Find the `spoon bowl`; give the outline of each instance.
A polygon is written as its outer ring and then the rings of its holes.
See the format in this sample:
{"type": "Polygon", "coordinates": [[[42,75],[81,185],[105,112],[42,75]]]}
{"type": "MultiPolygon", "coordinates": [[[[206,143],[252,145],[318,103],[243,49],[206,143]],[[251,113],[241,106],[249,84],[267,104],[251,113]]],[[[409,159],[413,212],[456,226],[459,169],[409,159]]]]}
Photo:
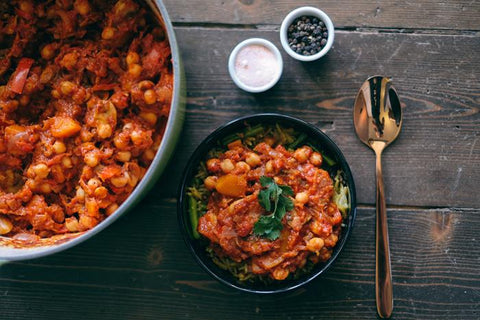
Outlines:
{"type": "Polygon", "coordinates": [[[373,143],[378,142],[382,143],[385,147],[396,139],[400,131],[402,123],[402,115],[400,103],[397,93],[391,83],[391,80],[385,77],[375,76],[367,79],[360,88],[355,101],[354,112],[354,123],[356,132],[361,141],[371,147],[373,143]]]}
{"type": "Polygon", "coordinates": [[[374,76],[367,79],[362,85],[356,97],[354,107],[354,122],[355,130],[360,140],[374,150],[376,157],[376,275],[376,294],[377,312],[381,318],[389,318],[393,310],[393,293],[387,221],[385,196],[381,163],[381,155],[384,148],[394,141],[400,132],[402,124],[402,112],[400,102],[396,91],[392,85],[390,79],[382,76],[374,76]]]}

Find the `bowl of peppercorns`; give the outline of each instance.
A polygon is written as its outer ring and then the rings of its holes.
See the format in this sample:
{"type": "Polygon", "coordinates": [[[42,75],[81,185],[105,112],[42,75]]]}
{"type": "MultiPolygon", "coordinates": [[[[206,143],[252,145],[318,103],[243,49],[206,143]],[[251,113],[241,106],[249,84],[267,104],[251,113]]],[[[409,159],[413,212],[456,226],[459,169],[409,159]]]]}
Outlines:
{"type": "Polygon", "coordinates": [[[313,7],[300,7],[290,12],[283,20],[280,30],[280,40],[285,51],[292,57],[301,61],[313,61],[318,59],[325,55],[331,48],[334,40],[334,27],[332,22],[328,15],[320,9],[313,7]]]}

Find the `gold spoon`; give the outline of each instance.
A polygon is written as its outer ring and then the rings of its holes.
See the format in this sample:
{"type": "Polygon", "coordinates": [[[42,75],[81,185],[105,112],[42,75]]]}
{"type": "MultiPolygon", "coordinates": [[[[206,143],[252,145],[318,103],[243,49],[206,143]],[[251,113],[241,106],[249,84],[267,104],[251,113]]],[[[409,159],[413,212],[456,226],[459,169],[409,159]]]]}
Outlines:
{"type": "Polygon", "coordinates": [[[385,197],[381,163],[381,156],[383,149],[396,139],[401,129],[402,121],[402,112],[398,96],[389,79],[381,76],[375,76],[367,79],[361,87],[356,97],[354,108],[354,122],[355,130],[360,140],[373,149],[376,155],[376,275],[375,280],[377,312],[381,318],[390,318],[393,308],[393,294],[389,244],[385,197]]]}

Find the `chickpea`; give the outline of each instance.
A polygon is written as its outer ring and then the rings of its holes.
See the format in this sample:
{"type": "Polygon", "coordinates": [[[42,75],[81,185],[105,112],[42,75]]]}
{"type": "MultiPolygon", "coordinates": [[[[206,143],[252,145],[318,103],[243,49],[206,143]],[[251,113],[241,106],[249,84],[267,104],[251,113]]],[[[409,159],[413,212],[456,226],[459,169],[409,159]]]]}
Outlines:
{"type": "Polygon", "coordinates": [[[143,153],[145,159],[149,161],[153,160],[155,156],[155,152],[151,149],[147,149],[144,153],[144,155],[143,153]]]}
{"type": "Polygon", "coordinates": [[[88,1],[89,0],[76,0],[74,4],[74,8],[79,14],[83,16],[87,15],[90,11],[90,7],[88,1]]]}
{"type": "Polygon", "coordinates": [[[130,161],[131,157],[131,152],[129,151],[119,151],[116,156],[116,159],[121,162],[126,162],[130,161]]]}
{"type": "Polygon", "coordinates": [[[78,221],[75,217],[65,218],[65,225],[67,229],[71,232],[75,232],[79,231],[79,225],[78,221]]]}
{"type": "Polygon", "coordinates": [[[42,179],[46,178],[48,175],[50,170],[46,164],[41,163],[36,165],[32,168],[37,178],[42,179]]]}
{"type": "Polygon", "coordinates": [[[156,88],[157,100],[163,103],[169,103],[171,100],[171,92],[172,94],[171,88],[163,87],[158,87],[156,88]]]}
{"type": "Polygon", "coordinates": [[[97,131],[98,137],[102,139],[105,139],[111,136],[113,132],[112,131],[112,127],[108,124],[99,124],[97,131]]]}
{"type": "Polygon", "coordinates": [[[79,57],[79,53],[75,51],[74,51],[66,54],[65,54],[60,63],[60,65],[69,70],[71,70],[74,68],[78,61],[79,57]]]}
{"type": "Polygon", "coordinates": [[[13,229],[13,225],[9,218],[4,216],[0,216],[0,235],[3,235],[8,233],[13,229]]]}
{"type": "Polygon", "coordinates": [[[51,188],[50,184],[46,183],[42,183],[44,184],[41,184],[38,188],[39,191],[46,194],[50,193],[52,191],[51,188]]]}
{"type": "Polygon", "coordinates": [[[207,176],[209,177],[205,178],[204,183],[205,187],[210,190],[214,190],[215,189],[218,178],[215,176],[207,176]]]}
{"type": "Polygon", "coordinates": [[[42,48],[41,53],[42,58],[46,60],[51,60],[55,55],[55,46],[52,44],[47,44],[42,48]]]}
{"type": "Polygon", "coordinates": [[[96,188],[94,192],[95,197],[102,199],[106,197],[108,194],[108,189],[102,186],[97,188],[96,188]]]}
{"type": "Polygon", "coordinates": [[[296,150],[295,150],[293,155],[296,160],[301,163],[303,163],[307,161],[309,155],[308,154],[307,149],[303,148],[301,148],[296,150]]]}
{"type": "Polygon", "coordinates": [[[87,186],[92,190],[94,190],[100,186],[101,186],[101,181],[96,178],[92,178],[87,182],[87,186]]]}
{"type": "Polygon", "coordinates": [[[91,216],[85,215],[81,215],[79,221],[79,227],[83,230],[90,229],[97,225],[98,221],[93,217],[92,216],[94,216],[98,214],[98,208],[95,206],[97,202],[93,202],[91,206],[89,208],[93,211],[89,211],[89,214],[93,215],[91,216]]]}
{"type": "Polygon", "coordinates": [[[62,165],[66,168],[72,168],[73,166],[73,165],[72,161],[70,157],[63,157],[62,160],[62,165]]]}
{"type": "Polygon", "coordinates": [[[313,220],[310,225],[310,230],[315,234],[322,237],[325,237],[331,234],[332,230],[331,226],[329,225],[325,225],[325,224],[320,222],[317,220],[313,220]]]}
{"type": "Polygon", "coordinates": [[[207,170],[211,172],[215,172],[219,171],[220,167],[220,160],[216,158],[211,158],[213,159],[208,159],[206,163],[207,169],[207,170]]]}
{"type": "Polygon", "coordinates": [[[235,168],[237,170],[240,172],[246,173],[246,172],[250,171],[251,168],[250,167],[247,163],[243,161],[240,161],[236,163],[235,168]]]}
{"type": "Polygon", "coordinates": [[[132,64],[131,66],[130,64],[128,71],[130,75],[136,78],[140,76],[143,69],[141,65],[137,64],[132,64]]]}
{"type": "Polygon", "coordinates": [[[128,178],[124,176],[120,176],[118,177],[112,177],[110,180],[113,185],[118,188],[124,187],[128,182],[128,178]]]}
{"type": "Polygon", "coordinates": [[[33,167],[31,166],[27,169],[26,174],[26,176],[31,179],[34,179],[35,177],[35,172],[33,171],[33,167]]]}
{"type": "Polygon", "coordinates": [[[334,247],[338,240],[338,236],[332,233],[325,240],[325,246],[328,247],[334,247]]]}
{"type": "Polygon", "coordinates": [[[283,280],[287,278],[289,274],[289,271],[285,269],[279,268],[277,268],[273,271],[272,276],[277,280],[283,280]]]}
{"type": "Polygon", "coordinates": [[[89,152],[85,154],[84,158],[84,162],[90,167],[96,167],[99,163],[100,159],[99,159],[97,154],[93,152],[89,152]]]}
{"type": "Polygon", "coordinates": [[[28,1],[21,1],[19,5],[20,10],[28,14],[33,14],[34,8],[32,3],[28,1]]]}
{"type": "Polygon", "coordinates": [[[139,89],[143,90],[147,90],[152,88],[154,87],[154,83],[152,81],[148,80],[144,80],[138,83],[138,85],[139,89]]]}
{"type": "MultiPolygon", "coordinates": [[[[87,198],[85,204],[86,213],[91,216],[94,216],[98,214],[98,205],[96,200],[92,198],[87,198]]],[[[80,217],[80,223],[83,224],[82,221],[82,219],[85,215],[81,216],[80,217]]],[[[90,221],[89,220],[87,224],[84,225],[90,225],[90,221]]]]}
{"type": "Polygon", "coordinates": [[[123,150],[127,148],[128,146],[128,141],[120,136],[118,135],[116,135],[113,140],[114,140],[114,144],[118,149],[123,150]]]}
{"type": "Polygon", "coordinates": [[[103,31],[102,32],[102,39],[107,40],[108,40],[112,39],[115,35],[116,29],[112,27],[105,27],[103,31]]]}
{"type": "Polygon", "coordinates": [[[62,81],[60,85],[60,89],[62,93],[62,94],[66,95],[70,95],[75,89],[76,88],[75,84],[69,81],[62,81]]]}
{"type": "MultiPolygon", "coordinates": [[[[156,123],[158,118],[156,114],[152,112],[142,112],[138,115],[153,127],[156,123]]],[[[145,92],[149,91],[151,90],[148,90],[145,92]]]]}
{"type": "Polygon", "coordinates": [[[224,159],[220,164],[220,166],[222,170],[224,173],[228,173],[234,170],[235,166],[231,160],[229,159],[224,159]]]}
{"type": "Polygon", "coordinates": [[[272,160],[270,160],[266,163],[265,168],[265,172],[268,173],[272,173],[274,171],[273,164],[272,160]]]}
{"type": "Polygon", "coordinates": [[[261,159],[259,155],[255,153],[252,152],[248,154],[247,155],[245,160],[248,165],[252,167],[255,167],[261,164],[261,159]]]}
{"type": "Polygon", "coordinates": [[[314,165],[318,167],[321,166],[322,162],[322,158],[321,154],[317,152],[313,152],[311,156],[310,157],[310,162],[314,165]]]}
{"type": "Polygon", "coordinates": [[[319,252],[324,246],[324,241],[323,239],[318,237],[314,237],[308,241],[306,248],[310,251],[313,252],[319,252]]]}
{"type": "Polygon", "coordinates": [[[55,73],[52,67],[48,66],[46,66],[44,70],[42,72],[40,76],[40,83],[42,84],[46,84],[51,81],[55,73]]]}
{"type": "Polygon", "coordinates": [[[83,87],[79,87],[73,95],[73,97],[72,98],[75,103],[80,104],[81,104],[87,101],[91,98],[91,93],[84,88],[83,87]]]}
{"type": "Polygon", "coordinates": [[[138,53],[132,51],[128,52],[128,53],[126,57],[126,61],[127,65],[130,65],[138,63],[140,61],[140,57],[139,57],[138,53]]]}
{"type": "Polygon", "coordinates": [[[156,101],[156,94],[154,90],[150,89],[144,92],[144,99],[147,104],[154,104],[156,101]]]}
{"type": "Polygon", "coordinates": [[[107,216],[108,216],[112,214],[118,209],[119,205],[117,203],[113,203],[111,204],[106,208],[106,212],[107,216]]]}
{"type": "Polygon", "coordinates": [[[309,198],[309,196],[307,192],[300,192],[296,194],[295,198],[296,202],[301,203],[299,204],[304,204],[308,202],[309,198]]]}
{"type": "Polygon", "coordinates": [[[93,135],[90,131],[83,129],[82,129],[80,133],[80,137],[83,143],[84,142],[88,142],[92,140],[93,136],[93,135]]]}
{"type": "Polygon", "coordinates": [[[130,137],[132,141],[135,145],[139,145],[143,142],[142,133],[142,132],[138,130],[134,130],[130,135],[130,137]]]}
{"type": "Polygon", "coordinates": [[[57,140],[53,145],[53,149],[56,154],[60,154],[66,152],[66,145],[61,141],[57,140]]]}
{"type": "Polygon", "coordinates": [[[85,198],[85,192],[83,188],[81,187],[79,187],[76,191],[76,197],[81,200],[84,200],[85,198]]]}
{"type": "Polygon", "coordinates": [[[117,109],[123,109],[129,106],[129,95],[127,92],[119,91],[115,93],[110,97],[110,100],[114,105],[117,109]]]}
{"type": "Polygon", "coordinates": [[[135,187],[138,182],[139,178],[138,176],[132,173],[133,174],[128,175],[127,173],[128,183],[131,187],[135,187]]]}
{"type": "Polygon", "coordinates": [[[51,93],[52,97],[56,99],[59,99],[61,96],[58,90],[54,89],[51,91],[51,93]]]}

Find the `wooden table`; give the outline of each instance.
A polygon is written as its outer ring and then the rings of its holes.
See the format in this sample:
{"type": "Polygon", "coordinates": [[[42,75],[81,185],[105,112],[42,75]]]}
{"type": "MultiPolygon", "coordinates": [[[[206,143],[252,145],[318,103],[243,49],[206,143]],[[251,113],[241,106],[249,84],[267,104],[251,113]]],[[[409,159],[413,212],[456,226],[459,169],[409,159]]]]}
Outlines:
{"type": "Polygon", "coordinates": [[[166,0],[183,55],[188,83],[188,96],[185,126],[174,158],[154,189],[140,205],[96,237],[74,248],[52,256],[31,261],[11,263],[0,267],[0,319],[368,319],[375,319],[374,278],[375,251],[374,247],[375,199],[374,154],[356,138],[353,128],[352,111],[355,94],[363,81],[369,76],[379,74],[392,77],[403,104],[404,126],[399,138],[384,154],[384,173],[387,197],[395,303],[393,319],[480,319],[480,120],[480,1],[387,0],[383,1],[347,0],[330,1],[212,0],[166,0]],[[353,235],[335,265],[323,277],[296,291],[281,295],[259,296],[238,292],[215,281],[198,266],[182,240],[176,217],[176,190],[186,161],[200,141],[218,126],[236,117],[260,112],[276,112],[293,115],[317,125],[337,143],[350,163],[356,181],[359,209],[353,235]],[[325,58],[313,63],[296,62],[284,53],[284,74],[277,86],[266,93],[254,95],[239,90],[229,78],[226,66],[229,53],[238,42],[250,37],[261,37],[271,40],[280,48],[278,30],[282,19],[291,9],[306,4],[317,6],[330,15],[336,27],[335,46],[325,58]]]}

